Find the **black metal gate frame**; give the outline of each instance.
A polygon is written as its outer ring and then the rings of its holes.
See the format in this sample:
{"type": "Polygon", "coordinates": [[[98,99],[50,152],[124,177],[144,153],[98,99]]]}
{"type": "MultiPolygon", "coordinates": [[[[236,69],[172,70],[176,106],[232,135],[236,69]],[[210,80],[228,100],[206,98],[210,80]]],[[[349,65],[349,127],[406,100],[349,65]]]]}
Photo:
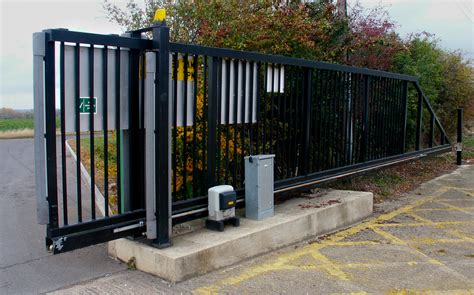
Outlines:
{"type": "MultiPolygon", "coordinates": [[[[138,64],[140,56],[147,51],[156,53],[155,102],[154,140],[155,147],[160,147],[160,151],[155,151],[156,156],[154,161],[156,192],[152,198],[156,220],[156,237],[153,244],[158,247],[166,247],[170,245],[171,225],[180,223],[207,215],[207,197],[203,196],[184,201],[175,202],[171,201],[171,170],[169,166],[171,126],[169,83],[169,53],[203,57],[207,66],[206,70],[209,110],[207,119],[208,135],[207,154],[213,156],[216,152],[216,146],[212,144],[218,131],[217,104],[220,89],[218,84],[220,71],[219,63],[224,59],[246,61],[259,64],[274,64],[299,67],[305,72],[304,77],[311,79],[311,72],[318,70],[337,71],[365,76],[368,80],[373,77],[380,77],[404,81],[404,102],[405,106],[403,140],[406,138],[407,104],[407,85],[412,82],[418,93],[416,140],[416,151],[406,152],[404,142],[399,154],[359,163],[275,181],[275,194],[326,182],[413,159],[450,151],[451,147],[448,137],[428,100],[415,77],[392,73],[265,54],[174,43],[169,43],[169,29],[162,24],[157,24],[153,27],[132,32],[130,37],[124,37],[74,32],[60,29],[44,31],[45,40],[44,65],[45,74],[44,109],[44,131],[41,115],[37,120],[36,139],[37,155],[46,152],[46,161],[37,160],[37,185],[39,184],[38,203],[40,208],[44,208],[46,199],[48,207],[48,222],[46,243],[55,254],[126,236],[138,236],[146,232],[145,192],[143,183],[145,162],[144,155],[144,103],[140,96],[138,74],[140,70],[138,64]],[[60,55],[64,56],[64,43],[86,44],[92,48],[96,46],[110,47],[130,49],[130,113],[129,120],[131,136],[138,144],[134,145],[130,156],[135,158],[130,184],[135,190],[131,211],[95,220],[95,197],[91,198],[92,220],[71,225],[67,225],[67,211],[63,212],[66,225],[59,227],[58,216],[58,185],[56,141],[55,42],[60,43],[60,55]],[[429,147],[422,150],[421,145],[423,106],[427,108],[430,115],[430,128],[429,147]],[[153,31],[153,40],[140,39],[140,32],[153,31]],[[441,130],[440,145],[435,147],[435,128],[441,130]],[[45,179],[38,178],[38,174],[42,169],[47,171],[45,179]],[[41,191],[41,182],[46,182],[45,191],[41,191]]],[[[61,80],[61,149],[64,156],[65,129],[64,114],[64,82],[61,80]]],[[[217,184],[214,172],[216,165],[214,157],[207,157],[208,187],[217,184]]],[[[302,150],[308,155],[308,126],[302,140],[302,150]]],[[[35,89],[35,108],[42,109],[37,97],[42,96],[41,89],[35,89]]],[[[311,90],[305,89],[302,93],[305,99],[311,99],[311,90]]],[[[64,59],[60,58],[60,75],[64,75],[64,59]]],[[[368,99],[368,91],[365,91],[365,114],[367,117],[368,99]]],[[[90,130],[94,130],[94,121],[91,107],[90,130]]],[[[80,140],[80,128],[76,125],[76,139],[80,140]]],[[[90,96],[94,98],[93,89],[93,79],[91,78],[90,96]]],[[[93,151],[94,132],[89,133],[93,151]]],[[[307,108],[307,126],[312,112],[307,108]]],[[[239,205],[244,205],[241,188],[239,205]]],[[[80,178],[76,190],[80,196],[80,178]]],[[[43,55],[40,49],[34,57],[43,55]]],[[[66,172],[63,161],[63,179],[66,172]]],[[[67,202],[67,195],[63,195],[63,201],[67,202]]],[[[92,174],[92,187],[94,187],[94,178],[92,174]]],[[[78,176],[80,171],[78,158],[78,176]]],[[[90,57],[93,64],[93,53],[90,57]]],[[[311,105],[306,101],[305,106],[311,105]]]]}
{"type": "MultiPolygon", "coordinates": [[[[89,46],[89,64],[94,65],[93,49],[103,48],[105,54],[108,48],[115,48],[119,54],[122,47],[130,50],[129,97],[129,122],[130,140],[134,142],[143,142],[142,127],[140,123],[139,99],[133,99],[139,97],[138,71],[139,67],[138,60],[142,51],[152,48],[152,41],[137,38],[74,32],[62,29],[44,30],[36,36],[35,55],[44,59],[44,101],[41,84],[35,86],[35,108],[39,114],[35,129],[37,178],[39,222],[45,223],[45,211],[48,216],[46,242],[47,248],[55,254],[127,236],[140,236],[146,228],[143,189],[143,144],[130,145],[130,169],[138,173],[130,173],[130,185],[135,188],[136,197],[132,198],[129,211],[113,216],[109,216],[108,207],[108,194],[105,192],[105,218],[96,219],[95,206],[95,184],[94,169],[91,170],[91,221],[83,221],[81,190],[81,164],[80,145],[81,133],[78,108],[76,105],[76,131],[77,153],[76,170],[77,174],[76,191],[78,196],[77,205],[78,224],[69,224],[67,206],[66,156],[65,105],[65,88],[64,57],[66,44],[76,45],[75,59],[77,68],[75,81],[76,99],[79,100],[79,47],[89,46]],[[61,119],[60,123],[62,168],[61,172],[62,176],[63,226],[59,227],[58,196],[58,184],[56,138],[56,72],[55,64],[56,44],[59,44],[60,98],[61,119]],[[46,180],[39,177],[46,170],[46,180]],[[46,153],[46,161],[41,159],[46,153]],[[44,50],[40,47],[44,41],[44,50]],[[41,184],[47,182],[46,188],[41,184]],[[44,108],[44,119],[41,113],[44,108]]],[[[94,124],[93,107],[90,107],[89,133],[91,153],[91,167],[94,167],[94,124]]],[[[106,149],[105,164],[107,168],[107,137],[107,99],[104,101],[104,135],[106,149]]],[[[94,71],[91,65],[89,69],[89,96],[94,98],[94,71]]],[[[107,98],[107,54],[104,55],[104,97],[107,98]]],[[[117,73],[112,73],[119,86],[120,57],[117,53],[117,73]]],[[[120,107],[116,109],[116,132],[120,127],[120,107]]],[[[34,74],[43,77],[39,68],[34,74]]],[[[120,146],[118,142],[116,154],[120,154],[120,146]]],[[[120,95],[120,89],[117,85],[117,100],[120,95]]],[[[41,60],[34,66],[40,68],[41,60]]],[[[118,163],[118,174],[120,175],[120,163],[118,163]]],[[[120,196],[120,181],[117,185],[120,196]]],[[[107,171],[105,181],[108,186],[107,171]]],[[[120,201],[118,207],[121,212],[120,201]]]]}

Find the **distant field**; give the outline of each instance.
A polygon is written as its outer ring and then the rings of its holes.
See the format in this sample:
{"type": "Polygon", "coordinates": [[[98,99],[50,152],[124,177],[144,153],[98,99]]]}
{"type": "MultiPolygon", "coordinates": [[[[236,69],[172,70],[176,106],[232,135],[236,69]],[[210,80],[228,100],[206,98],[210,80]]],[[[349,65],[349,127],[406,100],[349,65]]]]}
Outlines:
{"type": "Polygon", "coordinates": [[[10,131],[15,130],[30,129],[34,129],[34,119],[32,118],[13,118],[11,119],[0,119],[0,132],[10,131]]]}
{"type": "MultiPolygon", "coordinates": [[[[27,137],[32,136],[34,128],[34,119],[30,117],[28,118],[0,118],[0,137],[10,138],[11,137],[16,137],[16,133],[20,137],[27,137]]],[[[60,126],[60,117],[56,117],[56,124],[58,130],[60,126]]]]}

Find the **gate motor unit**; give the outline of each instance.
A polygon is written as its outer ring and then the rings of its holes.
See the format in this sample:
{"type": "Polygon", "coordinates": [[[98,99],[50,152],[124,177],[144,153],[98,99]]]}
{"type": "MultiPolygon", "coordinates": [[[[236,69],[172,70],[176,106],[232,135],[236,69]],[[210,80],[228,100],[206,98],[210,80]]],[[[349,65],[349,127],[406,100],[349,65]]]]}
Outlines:
{"type": "Polygon", "coordinates": [[[236,227],[240,226],[240,221],[238,217],[235,217],[235,208],[237,199],[237,195],[232,186],[228,185],[218,185],[220,186],[211,187],[208,191],[209,204],[208,205],[209,217],[206,221],[206,228],[213,230],[220,231],[224,231],[224,224],[229,223],[236,227]]]}

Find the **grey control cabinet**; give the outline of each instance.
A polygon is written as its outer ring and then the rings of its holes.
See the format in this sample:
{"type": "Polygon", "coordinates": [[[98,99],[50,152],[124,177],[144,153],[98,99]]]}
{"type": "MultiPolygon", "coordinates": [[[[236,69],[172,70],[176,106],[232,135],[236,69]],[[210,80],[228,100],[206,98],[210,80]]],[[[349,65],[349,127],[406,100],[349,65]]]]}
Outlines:
{"type": "Polygon", "coordinates": [[[261,220],[273,216],[274,212],[274,159],[275,155],[256,155],[254,156],[249,156],[245,157],[245,198],[246,218],[257,220],[261,220]]]}

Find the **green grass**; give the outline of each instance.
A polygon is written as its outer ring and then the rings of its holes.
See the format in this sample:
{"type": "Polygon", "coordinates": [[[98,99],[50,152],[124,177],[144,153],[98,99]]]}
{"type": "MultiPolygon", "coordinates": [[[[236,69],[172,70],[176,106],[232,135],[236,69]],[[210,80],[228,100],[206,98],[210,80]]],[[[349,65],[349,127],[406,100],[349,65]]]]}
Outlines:
{"type": "MultiPolygon", "coordinates": [[[[30,129],[34,129],[34,118],[13,118],[9,119],[0,119],[0,132],[13,131],[17,130],[30,129]]],[[[56,119],[56,125],[58,129],[60,126],[60,120],[59,115],[56,119]]]]}
{"type": "Polygon", "coordinates": [[[13,119],[0,119],[0,132],[10,131],[13,130],[30,129],[34,129],[34,119],[32,118],[15,118],[13,119]]]}
{"type": "Polygon", "coordinates": [[[464,150],[463,153],[463,158],[468,159],[474,159],[474,135],[468,135],[470,136],[465,136],[463,139],[464,150]]]}

